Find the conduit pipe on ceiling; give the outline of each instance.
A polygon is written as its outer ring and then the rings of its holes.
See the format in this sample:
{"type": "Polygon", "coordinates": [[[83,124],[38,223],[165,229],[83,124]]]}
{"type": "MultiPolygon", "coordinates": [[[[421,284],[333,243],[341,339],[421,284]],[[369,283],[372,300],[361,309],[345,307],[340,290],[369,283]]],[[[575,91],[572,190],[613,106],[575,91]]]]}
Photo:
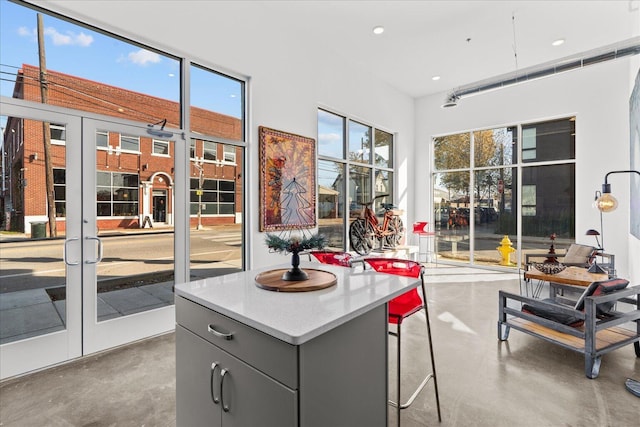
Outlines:
{"type": "Polygon", "coordinates": [[[585,67],[591,65],[624,57],[640,54],[640,36],[624,41],[553,61],[519,70],[488,79],[479,81],[468,85],[461,86],[453,90],[448,94],[442,107],[446,108],[456,106],[459,99],[521,83],[550,76],[585,67]]]}

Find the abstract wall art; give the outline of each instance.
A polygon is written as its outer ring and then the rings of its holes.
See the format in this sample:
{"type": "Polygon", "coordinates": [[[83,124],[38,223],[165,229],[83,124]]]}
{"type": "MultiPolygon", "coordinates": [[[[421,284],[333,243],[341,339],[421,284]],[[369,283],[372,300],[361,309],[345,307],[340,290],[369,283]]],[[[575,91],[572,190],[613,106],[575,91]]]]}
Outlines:
{"type": "Polygon", "coordinates": [[[316,227],[316,175],[315,171],[316,151],[316,143],[314,139],[260,126],[259,131],[260,193],[260,231],[272,231],[311,228],[316,227]]]}

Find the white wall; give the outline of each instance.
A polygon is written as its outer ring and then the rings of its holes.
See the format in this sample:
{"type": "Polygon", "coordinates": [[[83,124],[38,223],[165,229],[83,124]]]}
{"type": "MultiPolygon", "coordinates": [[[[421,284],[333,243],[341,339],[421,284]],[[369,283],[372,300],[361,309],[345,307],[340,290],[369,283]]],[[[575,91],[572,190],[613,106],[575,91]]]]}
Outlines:
{"type": "Polygon", "coordinates": [[[301,24],[295,26],[283,16],[281,22],[265,21],[259,13],[246,13],[246,8],[269,7],[258,3],[244,4],[240,2],[203,2],[196,6],[203,10],[195,20],[183,9],[175,7],[175,2],[125,2],[116,7],[110,2],[101,2],[53,0],[49,1],[33,0],[34,3],[175,55],[188,57],[214,69],[249,79],[249,122],[247,176],[246,188],[249,193],[249,201],[246,207],[249,256],[249,268],[288,261],[280,255],[269,254],[264,242],[264,234],[259,232],[258,126],[265,126],[317,139],[317,109],[320,105],[357,118],[364,122],[396,134],[395,163],[398,167],[395,203],[407,211],[407,174],[412,170],[414,102],[412,98],[397,91],[373,77],[368,71],[347,64],[348,58],[339,57],[331,50],[331,46],[303,44],[296,36],[301,24]]]}
{"type": "MultiPolygon", "coordinates": [[[[629,169],[629,95],[631,91],[629,72],[632,60],[623,58],[546,78],[462,99],[456,108],[444,109],[440,107],[445,97],[445,93],[420,99],[416,103],[416,150],[414,154],[417,164],[429,164],[429,142],[432,136],[457,132],[576,115],[576,241],[593,245],[593,240],[584,234],[587,229],[600,227],[598,211],[592,207],[594,192],[601,189],[605,174],[610,170],[629,169]]],[[[604,216],[605,250],[616,255],[616,265],[619,277],[626,277],[635,282],[640,282],[637,268],[631,270],[630,263],[638,264],[637,247],[630,244],[629,219],[629,179],[623,175],[610,176],[613,194],[619,194],[619,209],[604,216]],[[630,259],[630,245],[635,247],[636,257],[630,259]]],[[[426,209],[430,209],[429,194],[427,190],[416,194],[415,214],[419,216],[426,209]]],[[[429,179],[427,169],[416,169],[414,180],[415,187],[429,179]]]]}

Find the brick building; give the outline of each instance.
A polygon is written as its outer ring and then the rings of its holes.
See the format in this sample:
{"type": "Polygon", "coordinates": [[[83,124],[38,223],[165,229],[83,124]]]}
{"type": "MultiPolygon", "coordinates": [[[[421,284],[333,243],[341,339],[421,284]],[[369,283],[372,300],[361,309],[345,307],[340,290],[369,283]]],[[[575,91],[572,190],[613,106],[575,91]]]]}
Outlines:
{"type": "MultiPolygon", "coordinates": [[[[175,143],[166,139],[159,139],[149,135],[129,135],[122,133],[98,130],[95,135],[96,157],[96,195],[98,228],[102,230],[146,227],[149,221],[155,226],[172,226],[174,208],[174,163],[175,143]]],[[[66,132],[64,125],[14,117],[8,117],[4,135],[8,174],[8,194],[3,201],[11,229],[31,233],[31,222],[47,221],[46,170],[43,141],[46,128],[50,135],[57,231],[64,234],[66,206],[65,179],[66,132]]],[[[242,203],[242,147],[202,140],[191,140],[190,173],[191,226],[231,224],[241,221],[242,203]]],[[[140,122],[146,124],[166,118],[166,127],[179,128],[180,108],[179,103],[53,71],[47,71],[48,104],[140,122]]],[[[192,131],[228,140],[241,141],[243,137],[242,120],[195,107],[191,107],[192,131]]],[[[38,67],[25,64],[19,72],[14,89],[13,97],[41,103],[38,67]]],[[[94,141],[82,141],[84,148],[94,141]]]]}

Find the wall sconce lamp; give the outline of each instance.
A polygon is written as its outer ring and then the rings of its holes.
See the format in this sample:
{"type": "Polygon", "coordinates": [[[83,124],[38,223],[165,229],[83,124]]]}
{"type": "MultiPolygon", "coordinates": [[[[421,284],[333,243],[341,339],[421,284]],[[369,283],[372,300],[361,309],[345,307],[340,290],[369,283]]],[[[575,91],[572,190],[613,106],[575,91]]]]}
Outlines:
{"type": "Polygon", "coordinates": [[[608,178],[610,174],[625,173],[635,173],[640,175],[640,171],[634,170],[623,170],[619,171],[614,171],[608,172],[605,176],[604,184],[602,184],[602,192],[601,196],[597,199],[595,203],[597,208],[602,212],[610,212],[616,209],[618,205],[618,201],[611,193],[611,186],[608,182],[608,178]]]}
{"type": "Polygon", "coordinates": [[[38,160],[38,154],[36,153],[34,153],[29,156],[30,163],[31,162],[33,162],[38,160]]]}

